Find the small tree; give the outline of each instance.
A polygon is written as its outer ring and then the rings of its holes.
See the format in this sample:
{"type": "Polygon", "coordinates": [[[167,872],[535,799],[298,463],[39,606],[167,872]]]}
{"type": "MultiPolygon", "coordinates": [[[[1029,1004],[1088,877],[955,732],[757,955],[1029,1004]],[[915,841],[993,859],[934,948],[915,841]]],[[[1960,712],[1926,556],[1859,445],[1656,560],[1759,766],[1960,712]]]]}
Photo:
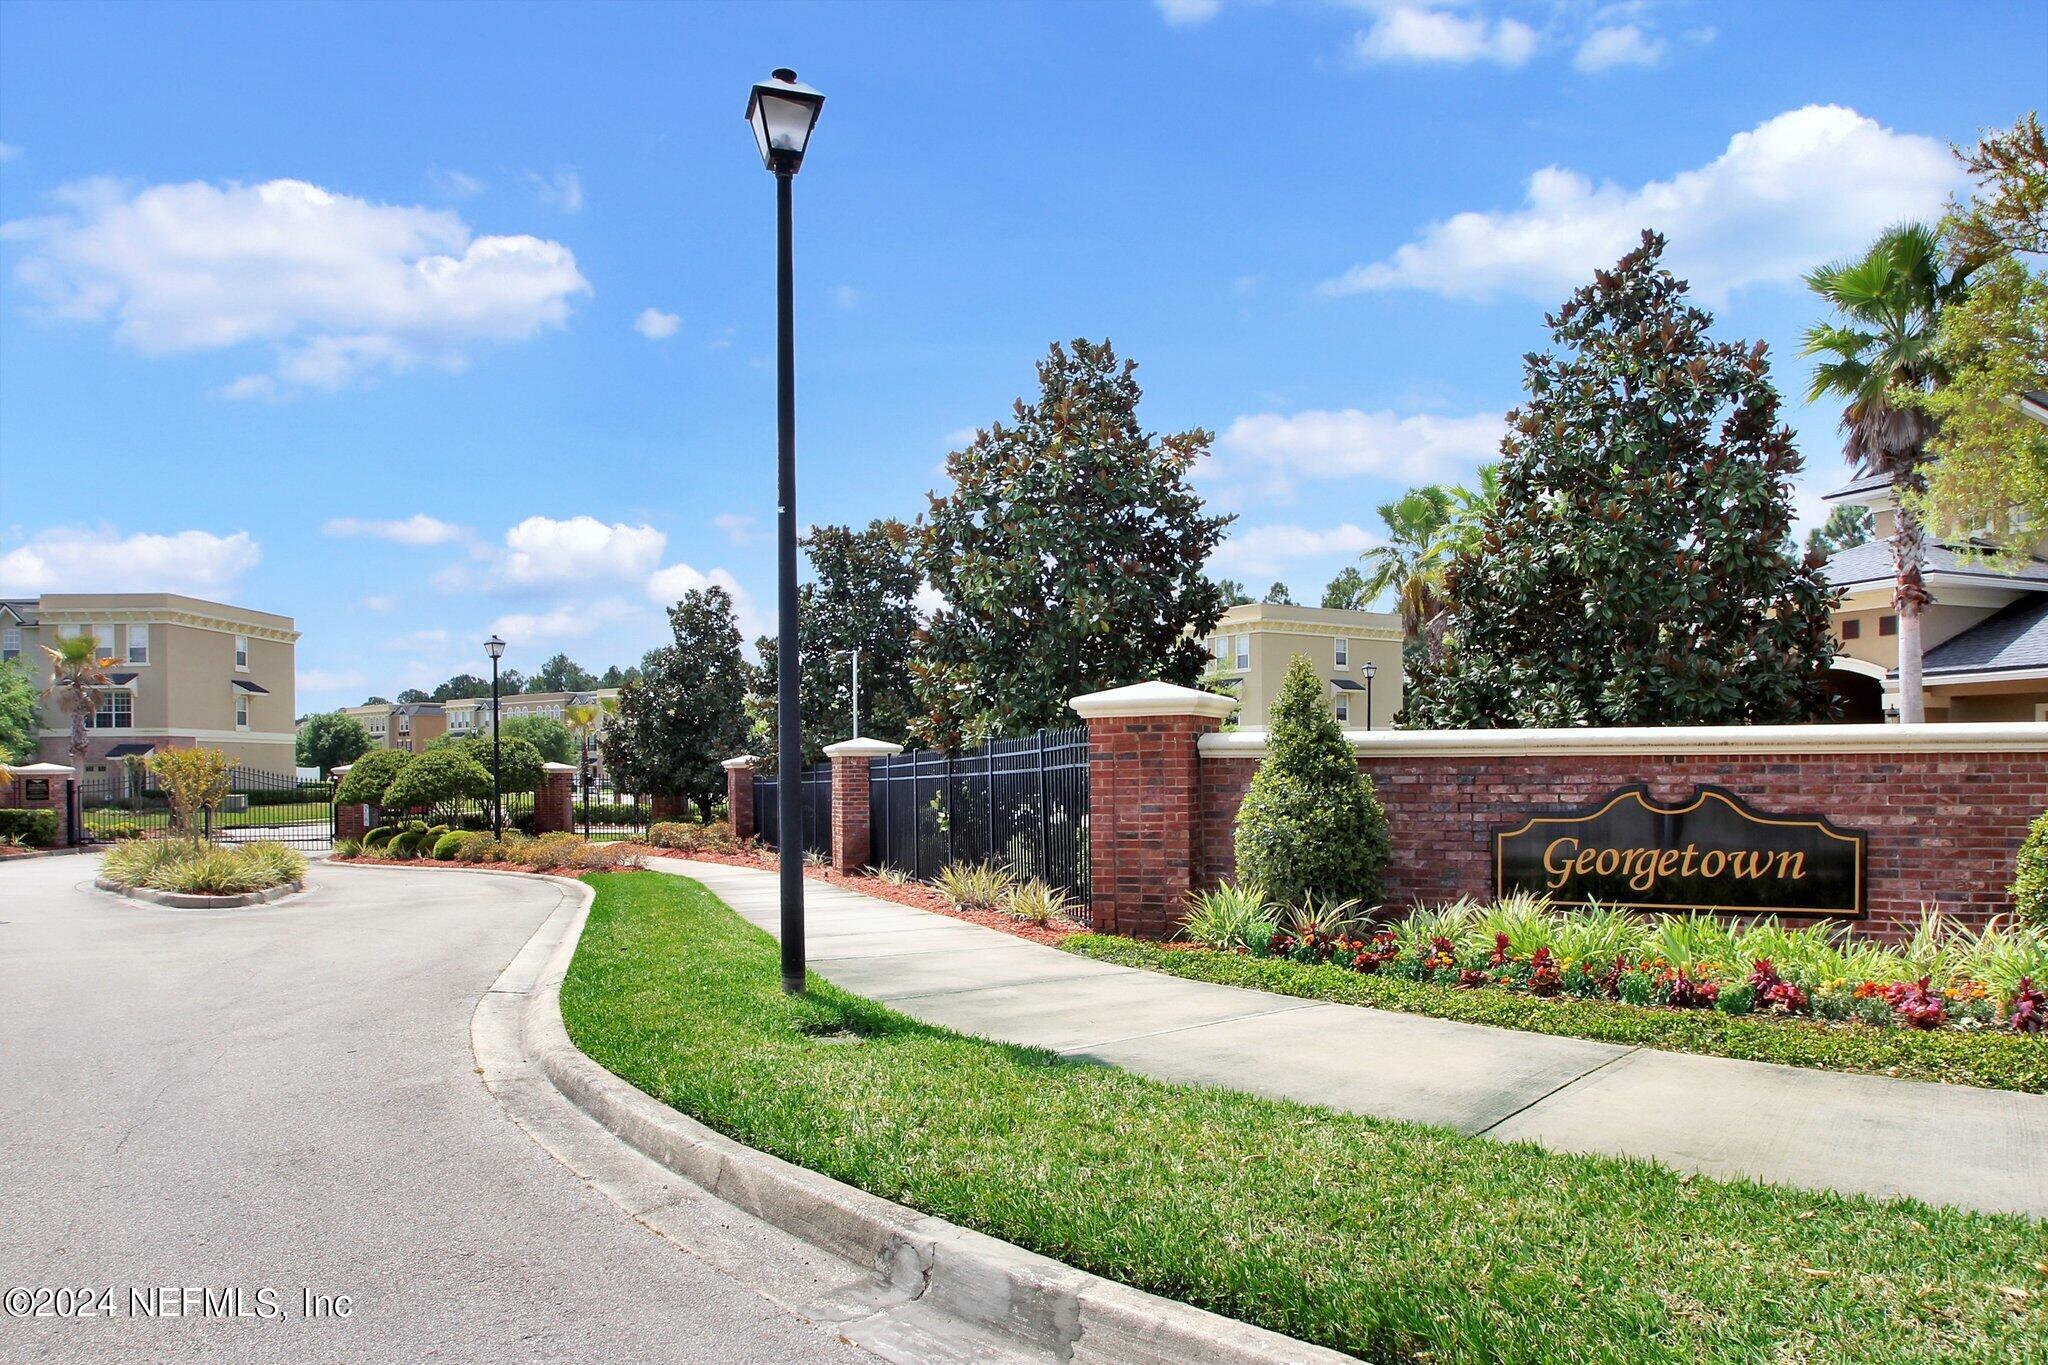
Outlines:
{"type": "Polygon", "coordinates": [[[386,790],[415,757],[408,750],[374,749],[357,758],[336,789],[335,800],[338,804],[384,806],[386,790]]]}
{"type": "Polygon", "coordinates": [[[1806,546],[1807,555],[1824,561],[1843,551],[1869,542],[1874,531],[1874,514],[1865,506],[1837,506],[1822,525],[1809,531],[1806,546]]]}
{"type": "Polygon", "coordinates": [[[171,824],[174,831],[189,833],[197,829],[199,813],[215,810],[229,793],[232,772],[239,762],[220,750],[209,748],[159,748],[148,757],[148,766],[171,805],[171,824]]]}
{"type": "Polygon", "coordinates": [[[2016,859],[2014,880],[2010,889],[2015,917],[2023,924],[2048,929],[2048,812],[2043,812],[2032,823],[2016,859]]]}
{"type": "Polygon", "coordinates": [[[452,815],[462,802],[487,796],[491,789],[491,775],[463,745],[430,749],[414,757],[391,782],[379,804],[395,809],[424,809],[436,815],[452,815]]]}
{"type": "Polygon", "coordinates": [[[96,637],[86,632],[74,636],[57,638],[55,646],[41,646],[51,661],[51,677],[43,695],[56,701],[59,710],[68,720],[71,732],[67,752],[71,756],[76,780],[83,781],[84,756],[90,750],[86,731],[98,705],[100,691],[112,683],[108,670],[116,664],[116,658],[100,655],[96,637]]]}
{"type": "Polygon", "coordinates": [[[616,719],[606,727],[600,742],[607,768],[619,787],[655,796],[674,796],[694,801],[705,818],[724,791],[723,761],[744,749],[748,732],[744,706],[748,677],[730,595],[715,586],[687,593],[669,613],[675,643],[650,652],[642,662],[642,676],[623,688],[616,719]]]}
{"type": "Polygon", "coordinates": [[[577,747],[575,738],[567,724],[548,716],[520,716],[506,719],[500,727],[500,735],[507,740],[521,740],[535,748],[546,762],[568,763],[575,761],[577,747]]]}
{"type": "Polygon", "coordinates": [[[1289,606],[1298,605],[1291,596],[1291,591],[1284,582],[1275,581],[1267,590],[1262,600],[1265,604],[1289,606]]]}
{"type": "Polygon", "coordinates": [[[374,748],[374,741],[365,727],[355,718],[339,712],[310,715],[299,729],[295,743],[295,761],[299,766],[316,768],[323,780],[329,777],[333,768],[347,764],[374,748]]]}
{"type": "Polygon", "coordinates": [[[573,662],[564,653],[559,653],[546,661],[527,681],[525,690],[534,693],[559,692],[583,692],[593,690],[598,684],[597,677],[573,662]]]}
{"type": "Polygon", "coordinates": [[[1365,576],[1355,567],[1347,566],[1338,573],[1324,589],[1320,606],[1327,609],[1364,610],[1369,606],[1372,595],[1368,590],[1365,576]]]}
{"type": "Polygon", "coordinates": [[[1297,904],[1310,897],[1352,899],[1374,906],[1381,897],[1381,874],[1392,852],[1386,819],[1371,782],[1361,770],[1324,697],[1324,683],[1306,657],[1297,655],[1291,662],[1271,712],[1266,754],[1240,808],[1234,839],[1238,876],[1281,904],[1297,904]]]}
{"type": "Polygon", "coordinates": [[[38,701],[36,690],[27,670],[15,660],[0,661],[0,763],[25,763],[33,761],[37,751],[38,701]]]}

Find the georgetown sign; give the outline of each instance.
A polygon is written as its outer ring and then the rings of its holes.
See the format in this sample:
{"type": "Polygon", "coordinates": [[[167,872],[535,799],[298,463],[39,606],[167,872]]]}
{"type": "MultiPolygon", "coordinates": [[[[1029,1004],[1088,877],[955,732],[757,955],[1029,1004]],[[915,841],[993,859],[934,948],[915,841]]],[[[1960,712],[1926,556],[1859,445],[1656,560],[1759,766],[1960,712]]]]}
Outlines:
{"type": "Polygon", "coordinates": [[[1653,800],[1644,784],[1618,790],[1585,810],[1533,817],[1493,833],[1496,894],[1520,892],[1549,896],[1554,903],[1603,905],[1654,910],[1691,910],[1861,917],[1865,906],[1866,840],[1862,832],[1841,830],[1820,816],[1764,814],[1723,789],[1703,785],[1690,800],[1666,806],[1653,800]]]}

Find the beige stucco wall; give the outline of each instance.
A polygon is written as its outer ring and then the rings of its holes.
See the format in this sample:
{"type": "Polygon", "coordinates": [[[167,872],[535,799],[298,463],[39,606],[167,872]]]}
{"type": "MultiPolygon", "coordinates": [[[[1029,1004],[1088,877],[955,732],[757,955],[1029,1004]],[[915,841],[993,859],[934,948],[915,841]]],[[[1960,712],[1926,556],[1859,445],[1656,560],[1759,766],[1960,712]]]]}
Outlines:
{"type": "Polygon", "coordinates": [[[1346,728],[1368,728],[1365,690],[1342,692],[1332,684],[1339,677],[1365,686],[1363,665],[1370,660],[1378,669],[1371,686],[1371,728],[1390,728],[1400,707],[1403,687],[1402,644],[1398,618],[1390,614],[1254,604],[1229,609],[1208,638],[1248,636],[1250,651],[1249,669],[1236,670],[1234,653],[1213,663],[1212,677],[1235,683],[1240,705],[1238,724],[1263,727],[1293,657],[1305,656],[1325,682],[1326,699],[1333,708],[1340,694],[1350,702],[1346,728]],[[1336,654],[1339,638],[1349,642],[1347,666],[1337,667],[1336,654]]]}

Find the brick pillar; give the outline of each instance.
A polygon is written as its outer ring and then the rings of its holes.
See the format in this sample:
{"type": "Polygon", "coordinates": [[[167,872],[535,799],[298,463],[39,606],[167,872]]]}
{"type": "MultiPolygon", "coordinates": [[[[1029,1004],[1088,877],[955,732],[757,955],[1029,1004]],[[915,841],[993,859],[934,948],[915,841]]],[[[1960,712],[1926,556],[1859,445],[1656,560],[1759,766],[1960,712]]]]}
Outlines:
{"type": "Polygon", "coordinates": [[[651,799],[651,821],[656,822],[673,822],[687,820],[690,814],[689,804],[685,797],[668,794],[656,794],[651,799]]]}
{"type": "Polygon", "coordinates": [[[74,770],[67,765],[40,762],[12,767],[12,780],[0,784],[0,807],[51,811],[55,820],[55,844],[62,846],[72,841],[74,835],[79,833],[76,802],[74,770]]]}
{"type": "Polygon", "coordinates": [[[861,872],[871,864],[869,762],[872,758],[902,753],[902,745],[870,738],[858,737],[827,746],[823,751],[831,762],[831,862],[834,869],[844,874],[861,872]]]}
{"type": "Polygon", "coordinates": [[[1185,897],[1195,884],[1200,852],[1199,737],[1216,730],[1236,705],[1234,698],[1154,681],[1076,697],[1069,705],[1088,723],[1090,771],[1090,905],[1092,922],[1097,931],[1154,939],[1169,937],[1182,919],[1185,897]]]}
{"type": "Polygon", "coordinates": [[[574,787],[577,770],[573,765],[548,762],[543,765],[544,771],[540,790],[536,793],[534,827],[535,834],[572,831],[576,828],[574,817],[574,787]]]}
{"type": "MultiPolygon", "coordinates": [[[[343,805],[335,803],[334,840],[352,839],[359,842],[368,831],[368,807],[361,805],[343,805]]],[[[345,779],[353,764],[346,764],[330,770],[330,800],[345,779]]]]}
{"type": "Polygon", "coordinates": [[[735,838],[743,842],[750,840],[755,836],[754,815],[754,767],[756,760],[753,755],[743,755],[724,761],[721,765],[726,774],[728,818],[735,838]]]}

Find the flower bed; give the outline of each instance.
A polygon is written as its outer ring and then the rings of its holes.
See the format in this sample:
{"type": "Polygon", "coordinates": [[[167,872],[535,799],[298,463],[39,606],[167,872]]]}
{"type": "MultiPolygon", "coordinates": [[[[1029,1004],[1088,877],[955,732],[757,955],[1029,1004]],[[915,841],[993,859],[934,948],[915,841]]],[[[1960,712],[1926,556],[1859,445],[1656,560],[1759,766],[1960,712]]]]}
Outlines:
{"type": "Polygon", "coordinates": [[[431,827],[415,820],[412,828],[383,827],[369,832],[363,841],[345,840],[337,842],[333,855],[336,861],[394,863],[424,866],[469,866],[498,865],[530,871],[602,871],[641,867],[642,861],[634,847],[622,843],[588,841],[579,835],[558,832],[535,837],[511,832],[500,838],[484,832],[431,827]]]}
{"type": "Polygon", "coordinates": [[[191,895],[234,896],[296,884],[304,878],[307,865],[302,854],[276,842],[256,842],[235,846],[216,846],[200,840],[164,839],[124,843],[109,850],[102,862],[100,878],[117,886],[191,895]]]}

